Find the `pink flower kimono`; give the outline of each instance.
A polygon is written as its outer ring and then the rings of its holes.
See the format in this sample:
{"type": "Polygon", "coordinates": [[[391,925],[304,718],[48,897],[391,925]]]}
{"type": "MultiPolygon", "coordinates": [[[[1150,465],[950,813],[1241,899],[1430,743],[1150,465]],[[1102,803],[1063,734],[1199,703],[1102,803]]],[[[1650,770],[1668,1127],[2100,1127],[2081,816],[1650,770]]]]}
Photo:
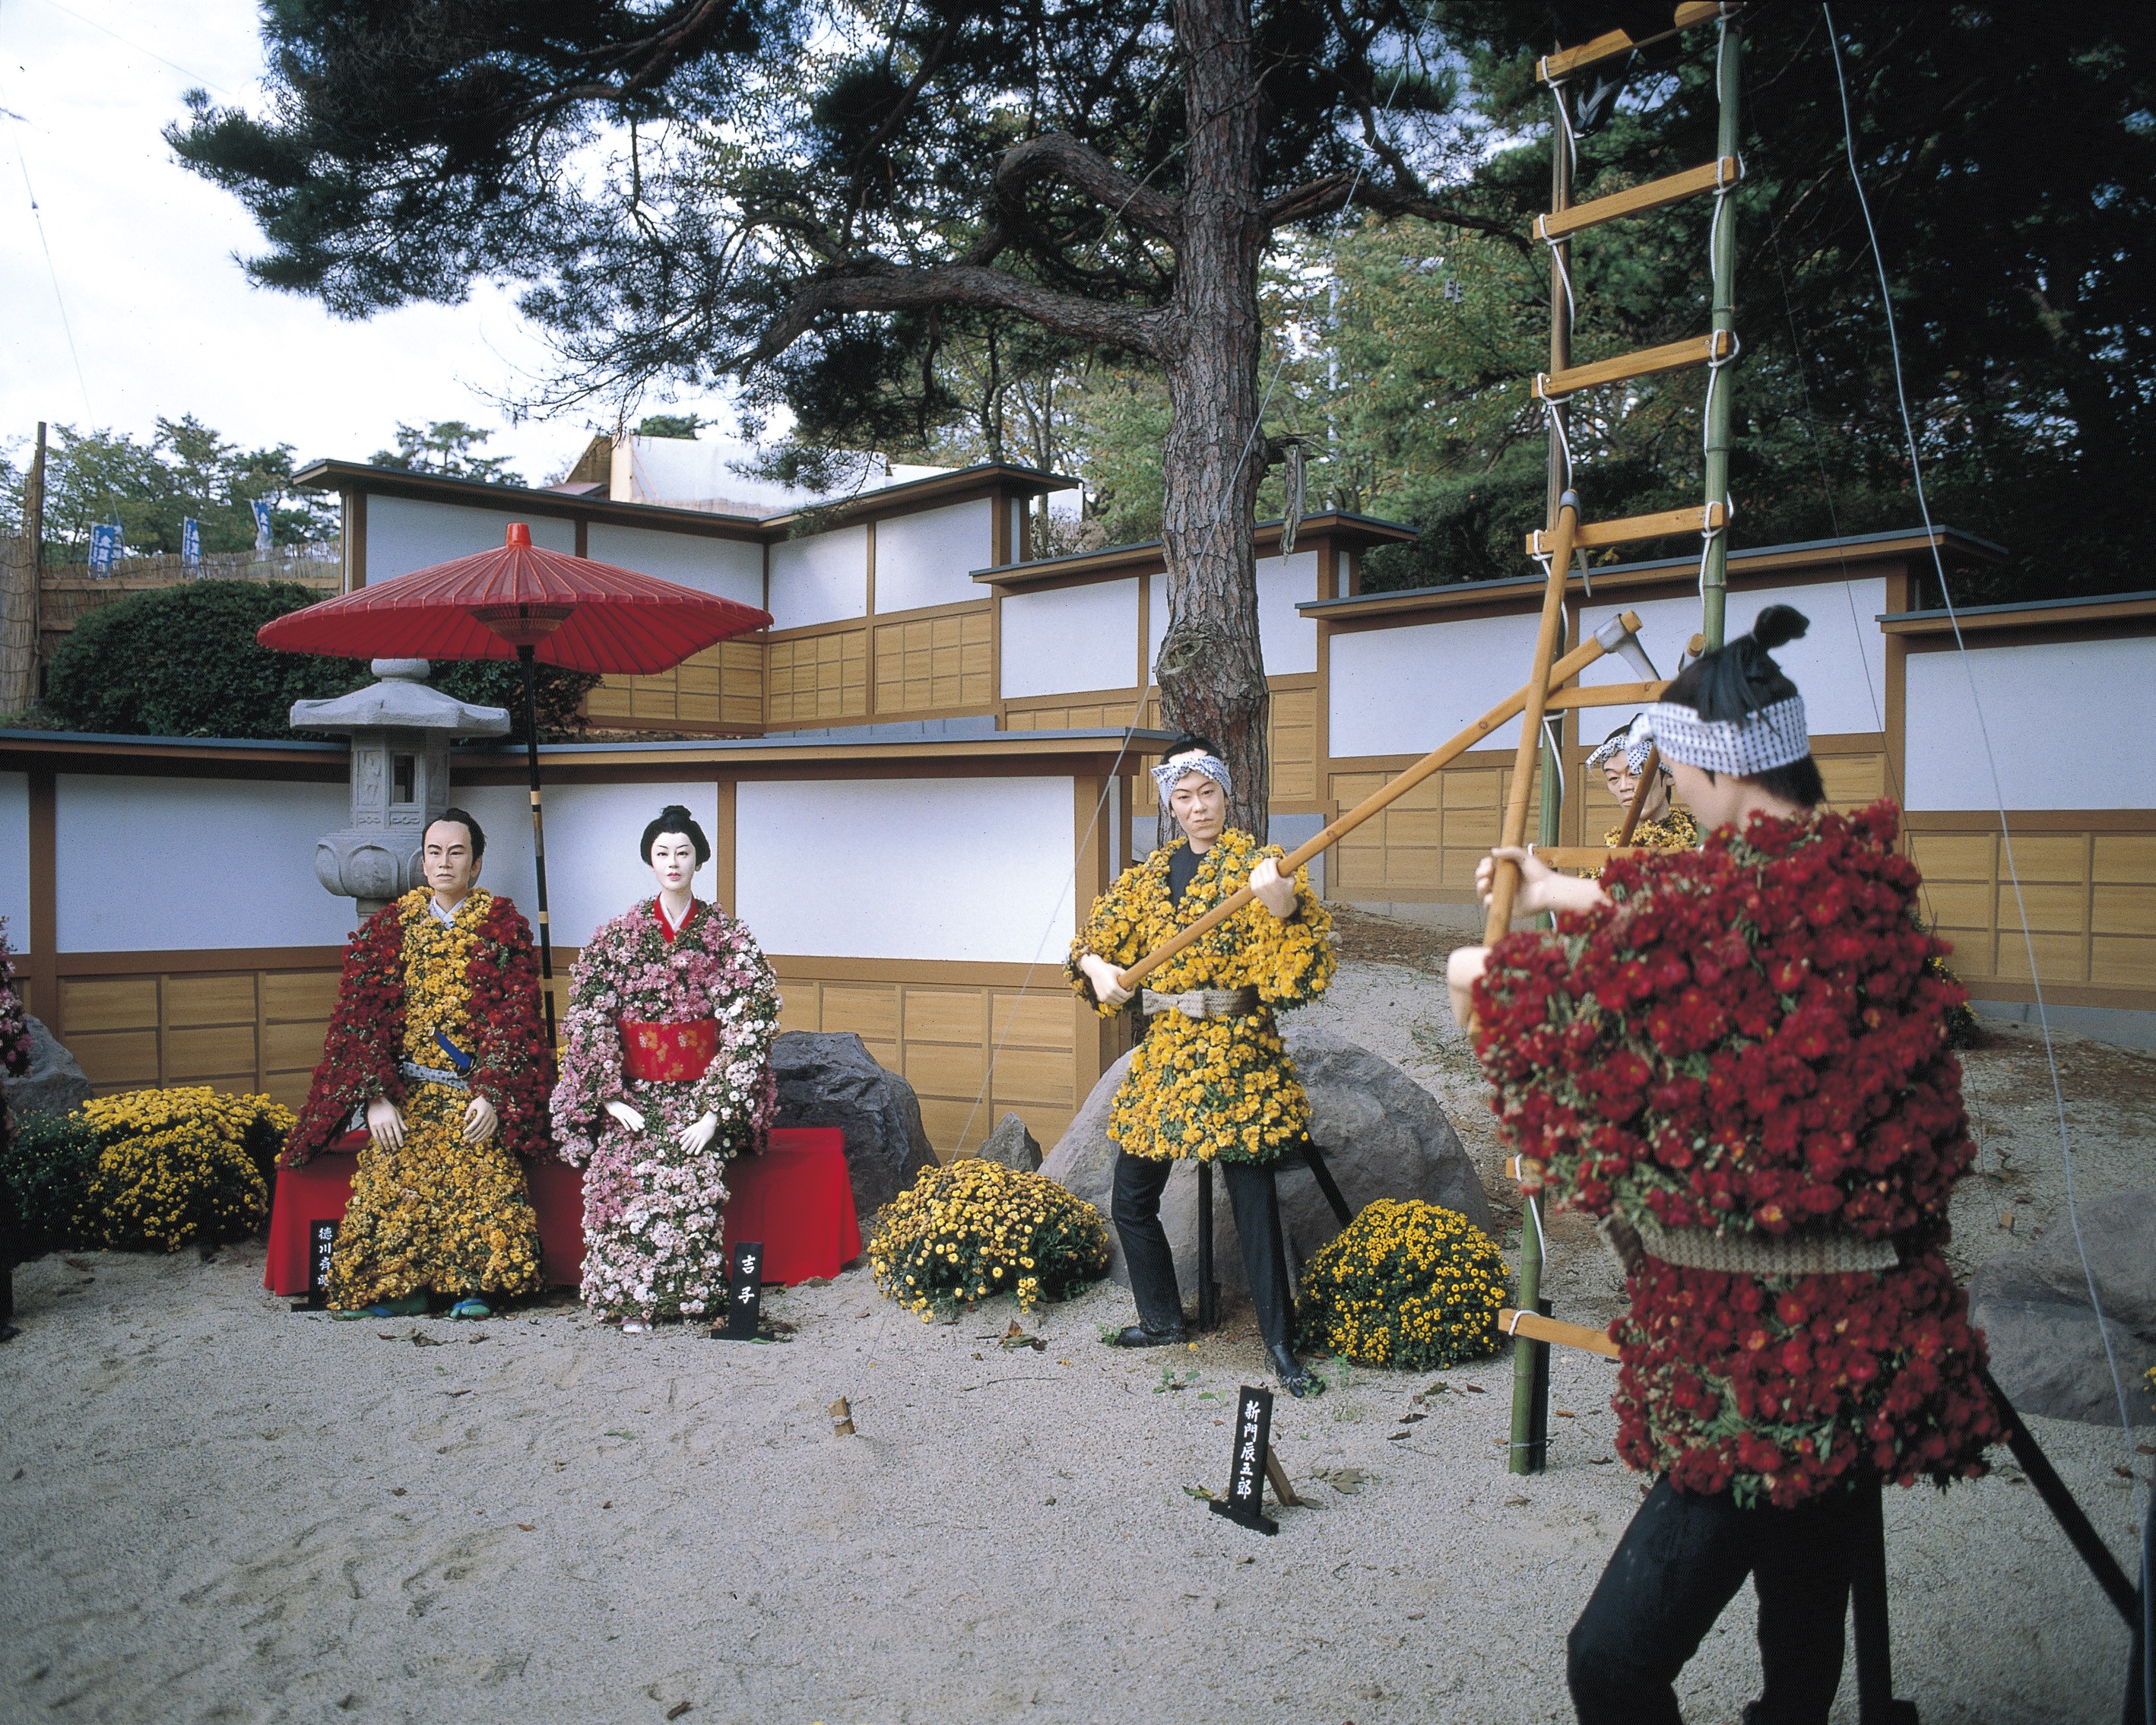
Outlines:
{"type": "Polygon", "coordinates": [[[768,1052],[778,1029],[779,1001],[774,973],[745,926],[713,905],[696,901],[681,927],[670,927],[657,900],[646,900],[597,930],[572,973],[559,1079],[551,1099],[555,1138],[563,1160],[585,1168],[583,1300],[606,1313],[639,1318],[704,1317],[723,1307],[726,1276],[722,1241],[725,1161],[759,1148],[776,1101],[768,1052]],[[717,1117],[717,1132],[700,1152],[683,1149],[679,1135],[708,1112],[717,1117]],[[607,1111],[608,1101],[624,1102],[644,1117],[644,1130],[636,1133],[607,1111]]]}

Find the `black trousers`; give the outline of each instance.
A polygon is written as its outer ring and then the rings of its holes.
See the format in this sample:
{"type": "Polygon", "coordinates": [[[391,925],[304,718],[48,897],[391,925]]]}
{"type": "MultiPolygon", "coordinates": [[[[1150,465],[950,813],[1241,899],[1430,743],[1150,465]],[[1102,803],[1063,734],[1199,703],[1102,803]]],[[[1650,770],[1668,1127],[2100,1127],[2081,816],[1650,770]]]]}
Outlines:
{"type": "MultiPolygon", "coordinates": [[[[1154,1331],[1181,1328],[1184,1320],[1172,1251],[1158,1219],[1161,1196],[1176,1164],[1173,1160],[1137,1158],[1118,1150],[1114,1170],[1111,1213],[1124,1252],[1140,1321],[1154,1331]]],[[[1291,1315],[1273,1166],[1223,1162],[1215,1165],[1226,1183],[1261,1332],[1267,1344],[1291,1343],[1291,1315]]]]}
{"type": "Polygon", "coordinates": [[[1758,1589],[1764,1693],[1747,1715],[1748,1725],[1825,1725],[1841,1672],[1856,1495],[1842,1490],[1790,1509],[1738,1507],[1727,1494],[1705,1497],[1680,1492],[1659,1479],[1625,1532],[1568,1640],[1568,1681],[1580,1725],[1681,1725],[1672,1681],[1749,1574],[1758,1589]]]}

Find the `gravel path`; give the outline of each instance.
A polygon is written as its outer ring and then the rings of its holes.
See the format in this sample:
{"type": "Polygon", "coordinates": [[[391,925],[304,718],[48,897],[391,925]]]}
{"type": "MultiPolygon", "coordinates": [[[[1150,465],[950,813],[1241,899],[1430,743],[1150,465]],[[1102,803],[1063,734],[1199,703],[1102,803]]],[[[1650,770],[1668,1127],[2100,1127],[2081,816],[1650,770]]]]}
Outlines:
{"type": "MultiPolygon", "coordinates": [[[[1280,1408],[1275,1445],[1311,1500],[1265,1539],[1210,1516],[1190,1489],[1225,1483],[1229,1406],[1260,1357],[1246,1321],[1170,1358],[1103,1348],[1098,1327],[1127,1320],[1128,1296],[1109,1286],[1030,1320],[1045,1349],[999,1345],[1014,1308],[994,1301],[953,1327],[924,1325],[877,1297],[861,1271],[768,1301],[798,1332],[783,1345],[719,1344],[679,1330],[627,1339],[562,1307],[478,1326],[296,1315],[262,1291],[259,1246],[219,1256],[53,1255],[17,1273],[25,1332],[0,1363],[0,1716],[11,1720],[665,1720],[838,1725],[974,1722],[1517,1722],[1568,1720],[1562,1642],[1642,1487],[1609,1454],[1609,1365],[1573,1353],[1555,1360],[1553,1467],[1531,1481],[1502,1472],[1511,1377],[1506,1359],[1425,1377],[1333,1369],[1330,1394],[1280,1408]],[[827,1404],[849,1396],[860,1435],[834,1438],[827,1404]]],[[[1970,1487],[1888,1494],[1897,1683],[1931,1724],[2116,1719],[2125,1635],[2012,1468],[1970,1487]]],[[[1963,1204],[1972,1258],[2057,1224],[2055,1139],[2046,1160],[2043,1065],[2012,1034],[1970,1062],[1987,1171],[1963,1204]]],[[[1348,963],[1325,1015],[1445,1096],[1480,1163],[1498,1155],[1435,977],[1418,966],[1348,963]]],[[[2067,1052],[2083,1198],[2152,1180],[2143,1133],[2156,1061],[2082,1043],[2067,1052]]],[[[2038,1420],[2041,1440],[2123,1558],[2131,1538],[2130,1450],[2113,1431],[2038,1420]]],[[[1690,1719],[1733,1722],[1758,1681],[1748,1594],[1717,1628],[1683,1681],[1690,1719]]],[[[1616,1282],[1560,1218],[1551,1282],[1568,1315],[1602,1316],[1616,1282]]]]}

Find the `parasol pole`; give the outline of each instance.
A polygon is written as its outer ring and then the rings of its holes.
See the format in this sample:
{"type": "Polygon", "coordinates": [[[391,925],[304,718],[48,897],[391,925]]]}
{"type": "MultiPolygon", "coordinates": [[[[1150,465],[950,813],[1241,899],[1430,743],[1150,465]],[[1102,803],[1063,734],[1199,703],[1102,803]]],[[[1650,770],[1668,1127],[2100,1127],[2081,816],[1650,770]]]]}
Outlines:
{"type": "Polygon", "coordinates": [[[526,747],[537,901],[536,914],[543,1008],[548,1045],[552,1048],[556,1040],[556,1015],[553,995],[550,923],[543,831],[542,799],[536,692],[536,644],[525,640],[516,646],[521,674],[526,732],[526,747]]]}
{"type": "MultiPolygon", "coordinates": [[[[1287,855],[1277,865],[1283,877],[1292,878],[1296,870],[1433,774],[1473,747],[1503,723],[1522,712],[1531,691],[1523,686],[1287,855]]],[[[1636,613],[1628,611],[1604,624],[1594,635],[1547,670],[1547,687],[1561,688],[1591,665],[1611,652],[1620,653],[1648,682],[1659,685],[1651,665],[1635,639],[1642,622],[1636,613]]],[[[1130,990],[1151,973],[1255,901],[1255,894],[1247,885],[1118,974],[1118,985],[1130,990]]]]}

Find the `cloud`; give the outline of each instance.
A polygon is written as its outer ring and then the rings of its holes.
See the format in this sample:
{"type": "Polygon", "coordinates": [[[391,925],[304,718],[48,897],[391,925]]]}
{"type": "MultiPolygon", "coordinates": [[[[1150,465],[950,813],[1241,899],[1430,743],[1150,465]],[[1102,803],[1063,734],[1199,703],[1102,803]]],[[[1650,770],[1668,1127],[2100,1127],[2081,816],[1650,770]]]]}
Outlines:
{"type": "MultiPolygon", "coordinates": [[[[0,11],[0,107],[18,118],[0,117],[0,446],[20,444],[40,419],[149,434],[157,418],[191,413],[243,444],[294,444],[300,458],[362,458],[393,443],[396,424],[458,418],[496,429],[490,448],[537,483],[565,469],[591,435],[582,418],[508,425],[495,400],[516,397],[547,363],[547,351],[502,286],[482,284],[463,305],[413,306],[357,324],[333,320],[316,302],[250,286],[237,259],[259,248],[259,239],[239,202],[177,164],[159,134],[183,113],[182,92],[205,85],[218,100],[259,105],[263,60],[254,0],[14,0],[0,11]]],[[[709,417],[724,417],[724,407],[700,396],[683,404],[709,417]]]]}

